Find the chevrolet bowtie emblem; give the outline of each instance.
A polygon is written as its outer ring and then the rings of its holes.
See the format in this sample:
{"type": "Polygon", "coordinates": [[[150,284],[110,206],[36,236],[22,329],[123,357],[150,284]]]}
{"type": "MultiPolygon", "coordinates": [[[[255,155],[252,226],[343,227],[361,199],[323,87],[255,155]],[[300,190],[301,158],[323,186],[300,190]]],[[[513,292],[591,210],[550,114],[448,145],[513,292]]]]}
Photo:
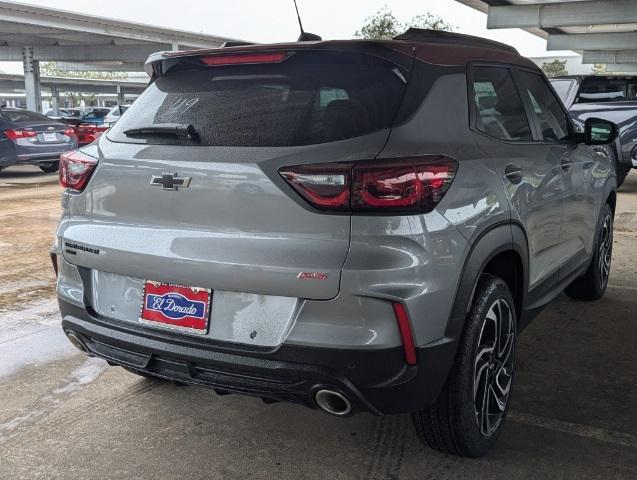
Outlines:
{"type": "Polygon", "coordinates": [[[151,179],[150,184],[154,186],[162,186],[166,190],[177,190],[179,187],[184,188],[188,188],[192,177],[178,177],[177,173],[171,174],[165,174],[165,173],[160,176],[152,176],[151,179]]]}

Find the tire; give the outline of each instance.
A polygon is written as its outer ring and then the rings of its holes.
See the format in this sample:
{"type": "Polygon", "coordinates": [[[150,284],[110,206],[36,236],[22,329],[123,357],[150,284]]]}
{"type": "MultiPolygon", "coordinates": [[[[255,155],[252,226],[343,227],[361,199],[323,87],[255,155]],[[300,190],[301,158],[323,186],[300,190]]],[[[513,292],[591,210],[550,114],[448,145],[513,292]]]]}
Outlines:
{"type": "Polygon", "coordinates": [[[602,210],[602,214],[596,232],[593,257],[587,270],[582,276],[577,278],[565,289],[565,293],[573,299],[590,301],[599,299],[603,296],[607,288],[612,257],[613,237],[613,213],[610,205],[606,204],[602,210]]]}
{"type": "Polygon", "coordinates": [[[632,166],[630,166],[622,164],[618,164],[617,171],[617,184],[618,188],[623,184],[627,176],[632,168],[632,166]]]}
{"type": "Polygon", "coordinates": [[[47,162],[38,164],[38,166],[43,172],[48,173],[52,173],[58,171],[59,167],[59,161],[53,161],[51,162],[47,162]]]}
{"type": "Polygon", "coordinates": [[[480,278],[459,345],[454,364],[445,385],[434,404],[411,415],[419,439],[432,448],[446,453],[475,458],[483,456],[492,448],[504,426],[515,370],[515,352],[517,333],[517,321],[513,298],[507,286],[500,278],[485,274],[480,278]]]}

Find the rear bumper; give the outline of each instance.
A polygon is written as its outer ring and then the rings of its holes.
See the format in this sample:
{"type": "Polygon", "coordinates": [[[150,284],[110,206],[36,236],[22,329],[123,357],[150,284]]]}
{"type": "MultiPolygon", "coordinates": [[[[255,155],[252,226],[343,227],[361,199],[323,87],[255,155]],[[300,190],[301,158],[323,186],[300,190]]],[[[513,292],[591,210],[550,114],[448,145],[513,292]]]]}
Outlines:
{"type": "Polygon", "coordinates": [[[58,161],[61,153],[65,153],[62,151],[60,152],[52,152],[32,154],[21,154],[17,155],[17,162],[21,164],[37,164],[41,163],[54,161],[58,161]]]}
{"type": "Polygon", "coordinates": [[[376,349],[372,350],[319,348],[283,345],[273,350],[232,345],[166,332],[147,329],[137,325],[106,319],[89,310],[59,299],[63,319],[62,326],[66,332],[73,332],[83,340],[91,355],[105,359],[111,364],[124,366],[159,377],[213,388],[220,393],[238,393],[260,397],[265,400],[294,402],[316,409],[314,398],[317,389],[326,388],[338,391],[349,398],[355,411],[365,411],[380,415],[418,411],[435,400],[446,379],[455,354],[455,342],[447,342],[417,349],[418,362],[416,366],[406,366],[402,348],[376,349]]]}
{"type": "Polygon", "coordinates": [[[30,145],[28,146],[20,145],[16,147],[17,163],[22,164],[36,164],[45,162],[58,161],[61,154],[78,148],[76,142],[70,143],[62,143],[47,145],[30,145]]]}

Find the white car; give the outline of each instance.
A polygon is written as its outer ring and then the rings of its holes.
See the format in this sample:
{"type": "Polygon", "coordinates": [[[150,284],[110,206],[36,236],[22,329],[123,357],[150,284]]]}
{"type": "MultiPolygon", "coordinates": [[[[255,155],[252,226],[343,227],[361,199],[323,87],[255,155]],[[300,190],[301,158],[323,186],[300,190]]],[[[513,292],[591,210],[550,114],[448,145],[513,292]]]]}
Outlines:
{"type": "Polygon", "coordinates": [[[122,106],[116,106],[111,109],[105,117],[104,120],[104,124],[112,124],[118,121],[122,113],[124,113],[128,108],[128,106],[120,105],[122,106]]]}

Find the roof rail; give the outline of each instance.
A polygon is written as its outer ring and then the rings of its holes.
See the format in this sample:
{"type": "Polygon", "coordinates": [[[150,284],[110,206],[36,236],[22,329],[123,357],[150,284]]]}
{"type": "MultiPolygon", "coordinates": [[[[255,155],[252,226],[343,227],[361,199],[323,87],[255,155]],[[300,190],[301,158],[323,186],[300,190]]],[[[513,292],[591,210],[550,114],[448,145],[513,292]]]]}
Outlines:
{"type": "Polygon", "coordinates": [[[392,39],[397,40],[427,43],[438,43],[455,44],[505,50],[517,54],[519,53],[514,47],[495,41],[475,36],[450,32],[425,29],[411,27],[404,33],[396,36],[392,39]]]}

